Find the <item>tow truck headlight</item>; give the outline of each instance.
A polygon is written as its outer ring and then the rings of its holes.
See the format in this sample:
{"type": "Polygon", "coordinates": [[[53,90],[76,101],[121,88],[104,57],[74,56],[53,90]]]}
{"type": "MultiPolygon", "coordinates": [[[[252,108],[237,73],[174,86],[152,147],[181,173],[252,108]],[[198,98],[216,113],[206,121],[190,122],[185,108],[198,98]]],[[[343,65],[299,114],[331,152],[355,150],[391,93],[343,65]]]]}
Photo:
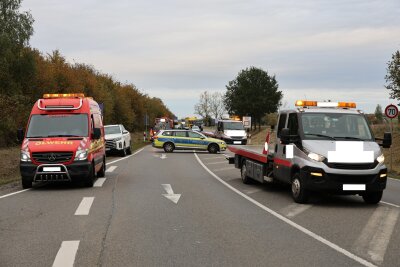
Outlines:
{"type": "Polygon", "coordinates": [[[117,137],[119,138],[114,138],[114,141],[118,141],[122,140],[122,137],[117,137]]]}
{"type": "Polygon", "coordinates": [[[25,162],[29,162],[31,161],[29,152],[25,151],[21,151],[20,158],[21,161],[25,162]]]}
{"type": "Polygon", "coordinates": [[[377,161],[380,163],[383,163],[385,159],[383,154],[381,154],[381,155],[377,157],[377,161]]]}
{"type": "Polygon", "coordinates": [[[320,162],[322,162],[325,158],[324,156],[311,152],[307,154],[308,157],[313,160],[320,162]]]}
{"type": "Polygon", "coordinates": [[[78,150],[76,153],[75,157],[75,161],[77,161],[86,160],[88,155],[88,151],[86,150],[78,150]]]}

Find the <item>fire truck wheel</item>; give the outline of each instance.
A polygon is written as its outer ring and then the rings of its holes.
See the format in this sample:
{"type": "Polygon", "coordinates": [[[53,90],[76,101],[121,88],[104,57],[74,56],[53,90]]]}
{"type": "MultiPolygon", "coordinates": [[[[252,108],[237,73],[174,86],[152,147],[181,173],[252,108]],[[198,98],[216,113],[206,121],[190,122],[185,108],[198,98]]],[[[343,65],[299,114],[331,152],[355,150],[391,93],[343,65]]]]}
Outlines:
{"type": "Polygon", "coordinates": [[[368,204],[377,204],[381,201],[383,193],[383,191],[379,191],[375,192],[366,192],[366,193],[362,195],[364,202],[368,204]]]}
{"type": "Polygon", "coordinates": [[[218,152],[219,148],[218,145],[214,144],[211,144],[208,148],[209,153],[210,153],[214,154],[218,152]]]}
{"type": "Polygon", "coordinates": [[[309,195],[309,194],[308,190],[304,187],[304,180],[300,175],[299,173],[295,173],[292,179],[292,196],[295,202],[298,203],[302,204],[307,203],[309,195]]]}
{"type": "Polygon", "coordinates": [[[246,184],[250,184],[250,181],[251,183],[249,176],[248,178],[247,171],[246,162],[245,159],[242,163],[241,172],[241,178],[243,183],[246,184]]]}
{"type": "Polygon", "coordinates": [[[126,144],[124,142],[123,147],[124,148],[120,151],[122,152],[120,152],[122,157],[125,157],[127,154],[126,144]]]}
{"type": "Polygon", "coordinates": [[[172,153],[175,148],[173,143],[169,142],[167,144],[166,142],[163,146],[165,152],[168,153],[172,153]]]}
{"type": "Polygon", "coordinates": [[[95,176],[95,167],[94,163],[92,163],[90,172],[88,176],[86,178],[84,182],[85,187],[93,187],[95,176]]]}
{"type": "Polygon", "coordinates": [[[22,185],[23,189],[33,188],[32,187],[32,180],[27,178],[22,177],[22,185]]]}
{"type": "Polygon", "coordinates": [[[101,168],[99,172],[97,173],[97,177],[105,177],[106,165],[105,157],[103,157],[103,163],[101,168]]]}

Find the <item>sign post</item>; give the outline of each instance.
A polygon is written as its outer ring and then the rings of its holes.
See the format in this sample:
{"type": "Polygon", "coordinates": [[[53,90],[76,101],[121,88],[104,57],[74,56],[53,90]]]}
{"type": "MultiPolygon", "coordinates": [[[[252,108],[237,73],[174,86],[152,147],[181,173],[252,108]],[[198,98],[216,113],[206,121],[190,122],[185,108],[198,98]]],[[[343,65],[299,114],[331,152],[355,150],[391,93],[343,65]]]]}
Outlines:
{"type": "MultiPolygon", "coordinates": [[[[398,109],[396,105],[390,104],[385,109],[385,113],[386,117],[390,119],[390,123],[391,133],[393,137],[393,119],[397,117],[398,115],[398,109]]],[[[390,168],[391,172],[393,170],[392,165],[392,145],[390,148],[390,168]]]]}

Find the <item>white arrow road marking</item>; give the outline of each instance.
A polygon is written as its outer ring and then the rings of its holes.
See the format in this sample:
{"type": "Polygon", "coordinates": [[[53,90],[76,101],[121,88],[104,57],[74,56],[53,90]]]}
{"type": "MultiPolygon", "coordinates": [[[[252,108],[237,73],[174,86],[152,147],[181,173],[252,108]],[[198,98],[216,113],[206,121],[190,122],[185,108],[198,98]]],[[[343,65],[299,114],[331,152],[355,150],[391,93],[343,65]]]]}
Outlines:
{"type": "Polygon", "coordinates": [[[181,196],[181,194],[174,194],[173,190],[170,184],[162,184],[162,185],[164,189],[167,193],[168,194],[163,194],[163,196],[170,200],[176,204],[177,204],[181,196]]]}
{"type": "Polygon", "coordinates": [[[75,215],[88,215],[92,204],[93,204],[94,198],[95,197],[84,197],[82,200],[75,213],[75,215]]]}
{"type": "Polygon", "coordinates": [[[111,166],[107,168],[106,172],[112,172],[119,166],[111,166]]]}
{"type": "Polygon", "coordinates": [[[363,229],[359,237],[356,241],[353,246],[354,250],[368,258],[379,265],[383,263],[385,253],[395,226],[399,216],[400,210],[389,207],[380,206],[376,208],[376,209],[363,229]]]}
{"type": "Polygon", "coordinates": [[[107,178],[98,178],[94,184],[93,186],[96,187],[102,187],[106,179],[107,178]]]}
{"type": "Polygon", "coordinates": [[[167,158],[166,154],[162,154],[160,158],[162,159],[166,159],[167,158]]]}
{"type": "Polygon", "coordinates": [[[63,241],[54,261],[52,266],[55,267],[62,267],[73,266],[80,241],[63,241]]]}

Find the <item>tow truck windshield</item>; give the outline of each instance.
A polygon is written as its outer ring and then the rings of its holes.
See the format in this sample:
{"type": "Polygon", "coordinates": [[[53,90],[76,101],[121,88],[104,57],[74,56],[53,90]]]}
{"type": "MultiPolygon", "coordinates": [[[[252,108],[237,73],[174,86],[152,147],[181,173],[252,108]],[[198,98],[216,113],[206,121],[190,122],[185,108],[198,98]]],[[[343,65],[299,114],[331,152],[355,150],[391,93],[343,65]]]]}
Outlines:
{"type": "Polygon", "coordinates": [[[333,140],[353,140],[372,141],[373,138],[366,120],[364,116],[360,114],[327,113],[303,113],[301,116],[301,120],[304,139],[308,140],[313,139],[322,140],[326,139],[333,140]]]}
{"type": "Polygon", "coordinates": [[[106,135],[113,134],[120,134],[121,132],[121,130],[119,126],[106,126],[108,127],[104,127],[105,133],[106,135]]]}
{"type": "Polygon", "coordinates": [[[86,114],[64,114],[62,115],[32,115],[29,124],[27,134],[27,138],[36,138],[59,137],[75,137],[88,136],[88,118],[86,114]]]}
{"type": "Polygon", "coordinates": [[[224,122],[223,124],[224,130],[244,130],[244,127],[242,122],[224,122]]]}

